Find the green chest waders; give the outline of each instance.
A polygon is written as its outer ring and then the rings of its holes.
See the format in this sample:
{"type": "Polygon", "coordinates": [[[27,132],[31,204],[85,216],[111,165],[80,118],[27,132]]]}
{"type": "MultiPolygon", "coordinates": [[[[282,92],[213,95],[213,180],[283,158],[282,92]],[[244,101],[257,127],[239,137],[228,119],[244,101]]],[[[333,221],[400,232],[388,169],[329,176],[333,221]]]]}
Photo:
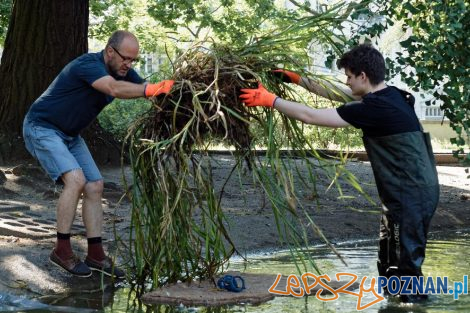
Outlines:
{"type": "Polygon", "coordinates": [[[419,131],[380,137],[364,137],[363,140],[373,171],[378,191],[383,207],[380,230],[378,268],[380,276],[422,276],[421,267],[425,257],[425,250],[429,225],[438,203],[439,195],[439,186],[433,153],[428,134],[419,131]]]}

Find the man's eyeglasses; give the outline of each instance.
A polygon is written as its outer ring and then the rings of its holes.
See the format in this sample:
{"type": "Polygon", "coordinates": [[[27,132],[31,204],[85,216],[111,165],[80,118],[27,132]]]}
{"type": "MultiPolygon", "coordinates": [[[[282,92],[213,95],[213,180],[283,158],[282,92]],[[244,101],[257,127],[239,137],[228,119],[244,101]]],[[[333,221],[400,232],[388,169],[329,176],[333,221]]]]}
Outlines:
{"type": "Polygon", "coordinates": [[[123,62],[124,63],[129,64],[133,64],[139,62],[139,59],[137,58],[134,59],[134,58],[127,57],[122,55],[115,47],[111,46],[112,49],[122,58],[123,62]]]}

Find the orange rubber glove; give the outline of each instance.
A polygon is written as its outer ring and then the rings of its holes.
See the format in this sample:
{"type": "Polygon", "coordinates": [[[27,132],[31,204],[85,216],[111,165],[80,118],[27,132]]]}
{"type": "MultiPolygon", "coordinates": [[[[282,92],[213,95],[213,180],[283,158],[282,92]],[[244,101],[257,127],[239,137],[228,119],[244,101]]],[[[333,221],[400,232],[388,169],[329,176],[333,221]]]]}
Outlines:
{"type": "Polygon", "coordinates": [[[294,72],[286,70],[278,69],[274,69],[276,70],[272,70],[273,75],[279,78],[284,82],[297,84],[298,85],[299,84],[301,80],[301,76],[298,74],[294,72]]]}
{"type": "Polygon", "coordinates": [[[160,82],[155,84],[150,83],[145,85],[144,93],[146,97],[152,97],[157,96],[161,94],[168,94],[173,86],[175,81],[173,80],[164,80],[160,82]]]}
{"type": "Polygon", "coordinates": [[[273,107],[275,101],[278,97],[274,94],[265,89],[263,85],[260,82],[257,89],[241,89],[242,94],[238,97],[245,103],[245,105],[250,107],[255,106],[273,107]]]}

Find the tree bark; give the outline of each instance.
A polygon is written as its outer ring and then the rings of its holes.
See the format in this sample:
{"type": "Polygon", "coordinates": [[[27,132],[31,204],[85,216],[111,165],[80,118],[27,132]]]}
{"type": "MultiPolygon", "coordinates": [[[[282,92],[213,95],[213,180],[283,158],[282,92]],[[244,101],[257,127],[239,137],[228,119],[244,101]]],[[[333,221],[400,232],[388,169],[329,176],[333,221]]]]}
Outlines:
{"type": "Polygon", "coordinates": [[[6,162],[13,156],[24,155],[23,142],[21,138],[23,118],[32,103],[48,86],[64,66],[71,60],[87,51],[88,19],[89,1],[77,0],[15,0],[5,42],[5,47],[0,66],[0,160],[6,162]]]}
{"type": "Polygon", "coordinates": [[[22,120],[30,105],[48,86],[64,66],[73,59],[87,51],[88,19],[88,1],[78,0],[16,0],[14,5],[6,39],[0,67],[0,132],[21,132],[22,120]]]}
{"type": "MultiPolygon", "coordinates": [[[[88,30],[89,2],[85,0],[15,0],[0,66],[0,163],[8,163],[13,158],[17,159],[28,156],[22,138],[22,125],[24,117],[30,106],[42,93],[66,64],[88,50],[88,30]]],[[[90,146],[92,153],[97,150],[109,148],[102,144],[98,147],[90,146]]],[[[98,133],[102,135],[103,130],[98,126],[94,126],[98,133]]],[[[109,160],[109,156],[99,158],[104,160],[109,160]]],[[[88,131],[86,137],[94,137],[88,131]]]]}

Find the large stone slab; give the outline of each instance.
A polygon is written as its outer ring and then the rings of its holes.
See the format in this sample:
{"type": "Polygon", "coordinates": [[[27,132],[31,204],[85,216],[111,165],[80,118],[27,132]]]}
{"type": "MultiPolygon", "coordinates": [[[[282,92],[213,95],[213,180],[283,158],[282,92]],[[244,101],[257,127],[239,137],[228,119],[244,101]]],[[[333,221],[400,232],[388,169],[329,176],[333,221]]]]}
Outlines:
{"type": "MultiPolygon", "coordinates": [[[[241,292],[231,292],[217,288],[214,284],[211,280],[206,280],[201,282],[185,283],[179,283],[166,286],[152,292],[147,293],[142,296],[142,302],[150,304],[184,305],[187,306],[214,306],[229,305],[243,303],[259,304],[271,300],[276,296],[280,296],[269,292],[270,287],[276,282],[277,275],[267,274],[255,274],[249,273],[229,272],[230,275],[240,275],[245,281],[246,289],[241,292]]],[[[282,276],[278,283],[274,289],[284,291],[286,290],[287,276],[282,276]]],[[[345,285],[346,282],[330,281],[327,286],[337,289],[345,285]]],[[[310,289],[310,295],[315,295],[321,288],[325,293],[325,288],[318,285],[310,289]]],[[[352,290],[359,287],[358,283],[354,283],[347,290],[352,290]]]]}

